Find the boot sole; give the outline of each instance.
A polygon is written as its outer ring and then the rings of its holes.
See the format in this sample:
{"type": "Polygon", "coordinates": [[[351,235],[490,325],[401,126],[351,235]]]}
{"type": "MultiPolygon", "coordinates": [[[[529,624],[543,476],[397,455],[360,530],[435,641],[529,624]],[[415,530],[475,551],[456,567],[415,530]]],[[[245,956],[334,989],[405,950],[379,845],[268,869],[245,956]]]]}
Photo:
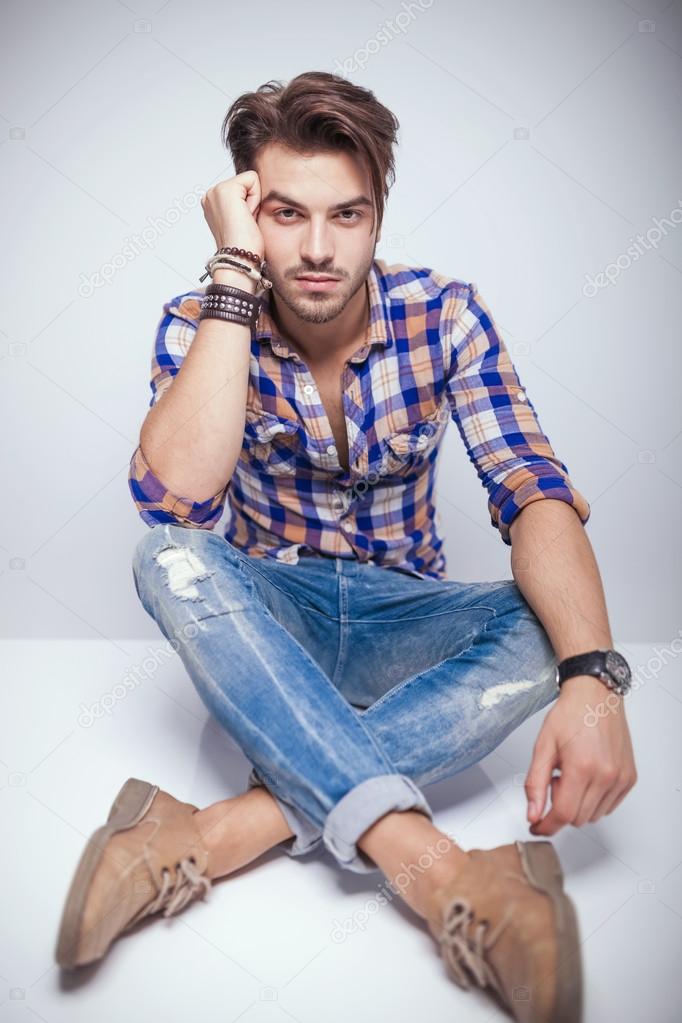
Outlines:
{"type": "Polygon", "coordinates": [[[555,911],[557,946],[557,960],[555,1000],[551,1023],[581,1023],[583,1007],[583,983],[578,922],[574,906],[563,887],[564,877],[560,861],[551,842],[547,841],[523,842],[518,840],[517,845],[524,871],[531,884],[551,897],[555,911]]]}
{"type": "Polygon", "coordinates": [[[116,833],[133,827],[144,816],[158,791],[159,787],[135,778],[129,778],[119,791],[111,807],[106,824],[97,829],[90,837],[81,856],[69,889],[62,915],[55,955],[58,965],[65,969],[71,969],[102,957],[98,954],[84,959],[84,950],[79,948],[83,941],[82,924],[86,899],[92,879],[101,859],[108,839],[116,833]]]}

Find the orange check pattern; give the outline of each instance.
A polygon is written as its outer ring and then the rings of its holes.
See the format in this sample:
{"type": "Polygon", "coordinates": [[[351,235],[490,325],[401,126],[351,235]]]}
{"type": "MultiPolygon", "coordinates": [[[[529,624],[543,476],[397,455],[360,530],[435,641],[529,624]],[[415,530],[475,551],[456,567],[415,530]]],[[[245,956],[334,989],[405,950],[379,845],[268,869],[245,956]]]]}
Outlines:
{"type": "MultiPolygon", "coordinates": [[[[513,366],[507,348],[475,283],[447,277],[433,270],[374,260],[367,281],[369,322],[365,340],[346,363],[341,383],[350,459],[348,472],[340,465],[331,428],[313,378],[304,361],[278,333],[266,292],[257,326],[252,333],[245,430],[239,460],[225,488],[204,502],[172,493],[155,474],[138,445],[130,461],[129,489],[145,524],[172,523],[212,530],[228,505],[225,538],[248,554],[296,563],[298,557],[313,554],[357,559],[424,578],[447,579],[443,541],[438,531],[434,489],[436,462],[448,421],[454,421],[475,471],[487,493],[490,523],[510,546],[509,526],[521,509],[533,501],[550,498],[570,503],[584,524],[589,520],[590,504],[571,482],[566,465],[555,454],[513,366]]],[[[151,406],[162,399],[182,365],[197,330],[202,288],[169,299],[157,327],[151,359],[151,406]]]]}

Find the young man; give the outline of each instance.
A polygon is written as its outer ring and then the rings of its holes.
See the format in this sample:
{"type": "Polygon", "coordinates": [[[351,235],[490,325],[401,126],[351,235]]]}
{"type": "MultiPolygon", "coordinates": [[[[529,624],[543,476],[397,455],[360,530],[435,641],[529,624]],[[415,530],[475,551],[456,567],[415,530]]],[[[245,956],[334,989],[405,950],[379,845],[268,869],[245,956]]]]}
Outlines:
{"type": "MultiPolygon", "coordinates": [[[[263,295],[257,325],[206,316],[206,288],[179,295],[165,305],[152,356],[152,399],[131,464],[129,488],[148,530],[135,549],[133,578],[142,604],[177,650],[202,700],[253,763],[247,792],[201,810],[140,779],[129,779],[83,854],[65,906],[56,959],[69,969],[101,957],[119,934],[159,909],[170,914],[276,844],[299,856],[323,843],[341,866],[356,872],[382,871],[436,938],[455,981],[465,988],[478,982],[519,1020],[579,1020],[581,972],[577,923],[554,849],[548,839],[465,851],[436,827],[422,788],[480,761],[526,718],[553,702],[538,735],[525,785],[533,834],[547,836],[612,812],[637,779],[624,709],[627,667],[613,650],[599,573],[583,527],[591,509],[552,450],[475,284],[375,259],[398,122],[371,93],[323,72],[240,96],[226,115],[224,130],[238,174],[208,190],[201,203],[218,248],[233,247],[262,263],[273,288],[263,295]],[[513,551],[511,580],[471,583],[448,580],[433,500],[436,459],[448,419],[453,419],[489,497],[490,521],[513,551]],[[617,704],[591,728],[585,726],[586,706],[607,699],[617,704]],[[228,499],[231,515],[224,537],[212,532],[228,499]],[[426,857],[430,863],[403,885],[404,867],[426,857]],[[553,803],[543,818],[548,785],[553,803]]],[[[232,264],[212,267],[213,283],[228,286],[246,309],[257,290],[253,276],[232,264]]]]}

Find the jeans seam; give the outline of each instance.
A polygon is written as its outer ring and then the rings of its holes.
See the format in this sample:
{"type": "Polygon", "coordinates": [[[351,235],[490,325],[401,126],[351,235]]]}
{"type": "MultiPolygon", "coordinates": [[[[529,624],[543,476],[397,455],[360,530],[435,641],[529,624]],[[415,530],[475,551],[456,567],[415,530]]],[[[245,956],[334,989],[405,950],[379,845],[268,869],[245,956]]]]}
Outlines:
{"type": "MultiPolygon", "coordinates": [[[[386,774],[394,774],[398,773],[395,767],[386,755],[383,749],[375,737],[370,729],[362,725],[362,713],[355,709],[347,700],[349,709],[355,714],[358,721],[373,747],[382,765],[386,767],[386,774]]],[[[240,564],[240,569],[244,574],[253,590],[255,590],[255,586],[252,580],[248,577],[248,573],[245,566],[240,564]]],[[[339,579],[345,578],[340,574],[339,579]]],[[[306,656],[310,656],[306,650],[306,656]]],[[[270,613],[266,607],[267,613],[270,613]]]]}
{"type": "Polygon", "coordinates": [[[348,609],[347,592],[347,585],[344,581],[346,577],[341,572],[336,575],[338,580],[337,589],[337,605],[339,629],[339,634],[336,661],[331,678],[332,683],[338,688],[337,678],[341,674],[341,670],[345,661],[347,646],[347,628],[348,620],[343,611],[348,609]]]}
{"type": "Polygon", "coordinates": [[[256,568],[249,562],[242,561],[240,557],[240,567],[244,573],[248,575],[248,571],[252,571],[259,575],[263,580],[271,585],[286,597],[296,602],[299,607],[318,615],[331,621],[338,621],[339,619],[309,605],[299,601],[288,591],[279,586],[260,570],[256,568]]]}
{"type": "Polygon", "coordinates": [[[374,625],[402,623],[406,623],[414,621],[420,621],[426,619],[445,615],[449,615],[481,608],[490,610],[489,608],[485,608],[481,605],[468,605],[464,607],[437,612],[430,614],[411,616],[408,618],[397,618],[365,619],[352,618],[347,620],[349,624],[362,624],[362,623],[374,625]]]}
{"type": "MultiPolygon", "coordinates": [[[[386,692],[361,713],[361,719],[365,716],[369,710],[373,710],[387,702],[391,697],[399,695],[408,687],[429,672],[442,665],[455,657],[460,657],[471,649],[481,636],[485,634],[490,619],[483,623],[483,627],[475,636],[469,646],[455,654],[445,657],[441,661],[406,679],[401,683],[386,692]]],[[[482,608],[492,612],[492,618],[497,617],[497,612],[492,608],[481,606],[482,608]]]]}

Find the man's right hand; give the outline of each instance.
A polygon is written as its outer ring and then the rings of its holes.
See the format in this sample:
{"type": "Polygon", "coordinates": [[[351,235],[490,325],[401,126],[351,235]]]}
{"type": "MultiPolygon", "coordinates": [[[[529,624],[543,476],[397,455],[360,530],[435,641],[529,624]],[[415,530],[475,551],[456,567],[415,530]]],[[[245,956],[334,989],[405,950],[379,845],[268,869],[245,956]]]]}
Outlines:
{"type": "Polygon", "coordinates": [[[258,174],[253,170],[248,170],[229,179],[219,182],[210,188],[200,200],[205,218],[216,242],[217,248],[236,246],[253,252],[259,256],[261,260],[265,258],[263,238],[255,219],[261,200],[261,189],[258,174]]]}

